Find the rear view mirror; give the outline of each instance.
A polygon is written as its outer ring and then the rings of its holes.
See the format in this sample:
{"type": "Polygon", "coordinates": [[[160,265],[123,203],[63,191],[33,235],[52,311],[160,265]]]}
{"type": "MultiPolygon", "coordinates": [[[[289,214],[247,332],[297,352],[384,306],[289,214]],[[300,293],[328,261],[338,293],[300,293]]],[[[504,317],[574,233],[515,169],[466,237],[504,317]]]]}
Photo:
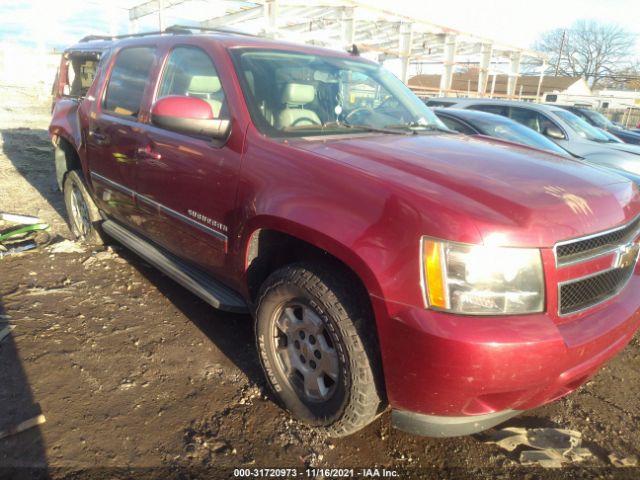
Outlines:
{"type": "Polygon", "coordinates": [[[211,107],[208,102],[200,98],[184,96],[167,96],[156,101],[152,108],[151,115],[151,120],[154,125],[164,129],[222,140],[226,139],[230,132],[231,122],[227,119],[215,119],[211,107]]]}
{"type": "Polygon", "coordinates": [[[566,138],[564,134],[558,127],[551,125],[552,126],[547,126],[544,130],[544,135],[553,139],[558,140],[563,140],[566,138]]]}

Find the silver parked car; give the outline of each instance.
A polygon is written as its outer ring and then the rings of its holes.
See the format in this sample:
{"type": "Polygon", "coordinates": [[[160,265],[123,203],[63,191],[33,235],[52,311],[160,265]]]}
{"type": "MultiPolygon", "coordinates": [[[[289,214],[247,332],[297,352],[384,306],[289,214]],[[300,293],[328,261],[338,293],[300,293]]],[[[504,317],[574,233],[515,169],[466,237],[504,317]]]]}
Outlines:
{"type": "MultiPolygon", "coordinates": [[[[457,108],[478,110],[507,117],[532,129],[544,135],[575,156],[581,157],[591,162],[627,171],[640,176],[640,147],[614,140],[572,113],[556,106],[534,103],[488,99],[456,98],[446,98],[448,105],[457,108]]],[[[442,102],[437,104],[442,107],[442,102]]],[[[438,99],[426,102],[429,103],[438,99]]]]}
{"type": "MultiPolygon", "coordinates": [[[[589,161],[571,154],[541,134],[517,122],[502,116],[476,110],[452,108],[435,108],[434,111],[440,120],[450,129],[463,134],[475,136],[487,136],[510,142],[524,145],[567,157],[574,158],[578,161],[589,161]]],[[[640,185],[640,175],[627,171],[599,164],[597,166],[607,170],[616,172],[640,185]]]]}

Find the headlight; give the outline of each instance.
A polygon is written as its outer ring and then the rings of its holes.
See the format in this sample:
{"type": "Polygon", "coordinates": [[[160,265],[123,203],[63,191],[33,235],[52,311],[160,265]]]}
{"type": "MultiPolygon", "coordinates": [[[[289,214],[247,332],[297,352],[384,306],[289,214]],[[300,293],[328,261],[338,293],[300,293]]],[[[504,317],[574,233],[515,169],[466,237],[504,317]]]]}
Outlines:
{"type": "Polygon", "coordinates": [[[461,314],[480,315],[495,315],[518,314],[540,312],[544,311],[544,284],[541,255],[539,249],[511,248],[469,245],[435,240],[424,236],[422,243],[425,296],[430,307],[461,314]]]}

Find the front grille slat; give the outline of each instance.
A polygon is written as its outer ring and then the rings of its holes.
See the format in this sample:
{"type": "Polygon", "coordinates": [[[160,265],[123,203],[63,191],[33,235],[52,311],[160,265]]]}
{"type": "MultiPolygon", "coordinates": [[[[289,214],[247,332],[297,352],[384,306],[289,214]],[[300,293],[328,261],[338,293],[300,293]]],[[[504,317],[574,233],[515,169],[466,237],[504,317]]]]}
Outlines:
{"type": "MultiPolygon", "coordinates": [[[[577,278],[559,285],[558,294],[558,312],[560,316],[569,315],[590,308],[615,296],[621,292],[635,271],[637,259],[637,253],[632,263],[623,262],[610,268],[587,277],[577,278]]],[[[570,264],[585,262],[595,257],[618,249],[619,254],[625,252],[633,253],[627,249],[620,248],[637,240],[640,229],[640,216],[621,228],[583,238],[558,244],[555,248],[557,266],[561,267],[570,264]]]]}
{"type": "Polygon", "coordinates": [[[557,246],[556,251],[557,259],[559,264],[566,263],[573,260],[577,257],[586,257],[598,251],[617,246],[634,236],[640,228],[640,217],[637,217],[634,221],[619,229],[608,233],[569,243],[565,243],[557,246]]]}
{"type": "Polygon", "coordinates": [[[619,268],[603,272],[603,273],[562,285],[560,288],[560,301],[559,310],[561,315],[565,315],[586,309],[602,302],[615,295],[622,289],[629,279],[635,268],[635,264],[624,268],[619,268]]]}

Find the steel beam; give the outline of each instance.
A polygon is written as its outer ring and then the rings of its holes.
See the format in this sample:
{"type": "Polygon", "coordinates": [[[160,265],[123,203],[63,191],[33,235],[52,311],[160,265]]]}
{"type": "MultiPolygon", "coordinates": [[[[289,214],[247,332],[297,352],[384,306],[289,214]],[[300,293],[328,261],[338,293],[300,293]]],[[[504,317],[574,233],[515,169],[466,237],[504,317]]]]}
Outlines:
{"type": "Polygon", "coordinates": [[[264,5],[264,9],[265,35],[268,37],[273,38],[277,36],[278,24],[277,26],[278,8],[278,0],[267,0],[264,5]]]}
{"type": "Polygon", "coordinates": [[[457,39],[455,34],[446,34],[444,40],[444,48],[443,71],[441,76],[440,87],[441,91],[451,90],[453,70],[455,63],[456,47],[457,39]]]}
{"type": "Polygon", "coordinates": [[[408,69],[412,51],[412,23],[403,22],[400,24],[399,41],[399,52],[401,60],[401,74],[400,79],[406,84],[408,80],[408,69]]]}
{"type": "Polygon", "coordinates": [[[479,70],[477,91],[481,96],[485,96],[488,80],[488,76],[489,68],[491,63],[492,49],[492,44],[486,43],[482,43],[480,51],[480,66],[479,70]]]}
{"type": "MultiPolygon", "coordinates": [[[[130,21],[132,21],[151,14],[157,13],[160,9],[159,5],[161,0],[151,0],[146,2],[129,9],[129,17],[130,21]]],[[[162,5],[164,9],[187,2],[188,0],[162,0],[163,5],[162,5]]]]}
{"type": "MultiPolygon", "coordinates": [[[[332,29],[337,26],[340,21],[340,16],[334,9],[325,7],[315,8],[307,11],[307,13],[297,15],[295,23],[283,24],[281,20],[278,27],[282,30],[285,30],[290,33],[314,31],[332,29]],[[322,28],[314,28],[315,25],[320,25],[322,28]],[[305,21],[300,21],[302,17],[305,21]]],[[[288,9],[281,7],[281,11],[286,10],[280,17],[287,17],[291,15],[288,9]]],[[[332,34],[335,32],[329,32],[332,34]]]]}
{"type": "Polygon", "coordinates": [[[341,41],[344,46],[350,46],[354,44],[355,36],[355,26],[354,7],[343,7],[341,14],[341,41]]]}
{"type": "Polygon", "coordinates": [[[510,56],[510,69],[507,86],[507,96],[513,96],[515,95],[517,80],[519,76],[520,63],[521,57],[521,52],[512,52],[510,56]]]}
{"type": "Polygon", "coordinates": [[[537,88],[536,96],[536,100],[540,102],[540,97],[544,76],[545,71],[548,65],[547,60],[545,59],[542,64],[540,72],[539,80],[537,88]]]}
{"type": "Polygon", "coordinates": [[[262,5],[245,9],[222,16],[208,19],[204,21],[200,22],[200,26],[207,28],[217,28],[230,25],[241,22],[253,20],[263,16],[264,7],[262,5]]]}

